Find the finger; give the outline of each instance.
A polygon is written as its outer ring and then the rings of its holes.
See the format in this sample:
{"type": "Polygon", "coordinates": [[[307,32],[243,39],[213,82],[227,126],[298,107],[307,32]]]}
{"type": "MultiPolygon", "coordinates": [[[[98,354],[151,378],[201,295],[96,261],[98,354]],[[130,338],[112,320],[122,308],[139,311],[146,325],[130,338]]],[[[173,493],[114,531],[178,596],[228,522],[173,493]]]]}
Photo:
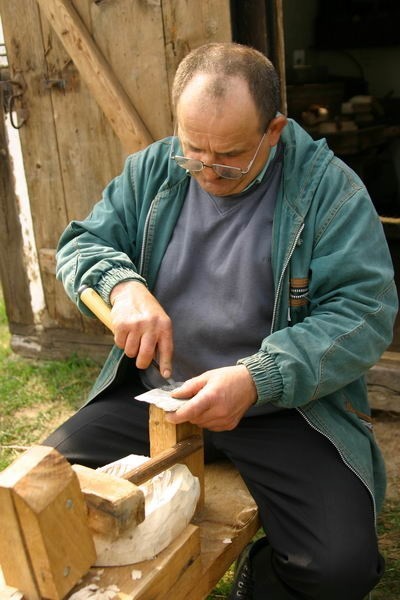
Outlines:
{"type": "Polygon", "coordinates": [[[140,340],[138,351],[136,357],[136,365],[138,369],[146,369],[151,363],[155,354],[155,351],[157,343],[157,337],[152,334],[143,334],[140,340]]]}
{"type": "Polygon", "coordinates": [[[167,333],[162,333],[158,341],[157,345],[158,355],[158,359],[159,367],[161,375],[165,378],[171,377],[172,373],[173,344],[172,331],[165,332],[167,333]]]}
{"type": "Polygon", "coordinates": [[[187,422],[194,424],[202,428],[212,431],[226,431],[234,429],[238,425],[239,419],[228,417],[216,417],[212,409],[199,414],[190,416],[186,413],[184,407],[173,413],[168,413],[166,417],[167,421],[176,424],[187,422]]]}
{"type": "MultiPolygon", "coordinates": [[[[209,398],[202,396],[201,392],[193,398],[192,398],[174,413],[170,413],[168,416],[168,420],[172,423],[178,424],[180,423],[189,422],[197,424],[203,421],[203,416],[210,408],[209,398]]],[[[171,395],[175,393],[174,391],[171,395]]]]}
{"type": "Polygon", "coordinates": [[[126,336],[125,342],[123,347],[122,345],[124,352],[129,358],[133,358],[137,356],[139,349],[139,341],[138,337],[131,332],[126,336]]]}
{"type": "Polygon", "coordinates": [[[200,377],[196,377],[188,380],[179,387],[175,389],[171,392],[172,397],[179,399],[192,398],[198,394],[202,390],[206,383],[204,379],[200,377]]]}

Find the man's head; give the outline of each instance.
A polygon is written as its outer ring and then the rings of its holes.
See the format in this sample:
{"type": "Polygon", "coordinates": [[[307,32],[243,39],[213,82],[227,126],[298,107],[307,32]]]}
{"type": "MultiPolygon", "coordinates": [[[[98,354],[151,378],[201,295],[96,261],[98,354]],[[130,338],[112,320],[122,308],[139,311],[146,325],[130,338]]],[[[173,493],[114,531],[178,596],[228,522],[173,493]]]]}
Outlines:
{"type": "Polygon", "coordinates": [[[230,77],[238,77],[246,81],[250,93],[260,117],[260,131],[265,131],[270,121],[274,118],[280,107],[280,101],[279,80],[274,67],[267,57],[260,52],[250,47],[234,43],[210,43],[194,50],[185,57],[178,67],[175,77],[172,90],[172,100],[176,112],[179,100],[185,88],[196,75],[201,74],[210,76],[210,94],[218,98],[227,93],[227,83],[230,77]]]}
{"type": "Polygon", "coordinates": [[[221,164],[238,167],[244,174],[237,180],[222,179],[212,168],[205,168],[194,175],[203,189],[213,194],[223,196],[241,193],[261,170],[268,157],[271,147],[277,143],[286,120],[282,115],[276,116],[279,106],[279,83],[275,69],[265,56],[252,48],[233,43],[212,43],[198,48],[185,57],[179,66],[174,80],[172,97],[177,119],[178,133],[185,156],[198,159],[206,165],[221,164]]]}

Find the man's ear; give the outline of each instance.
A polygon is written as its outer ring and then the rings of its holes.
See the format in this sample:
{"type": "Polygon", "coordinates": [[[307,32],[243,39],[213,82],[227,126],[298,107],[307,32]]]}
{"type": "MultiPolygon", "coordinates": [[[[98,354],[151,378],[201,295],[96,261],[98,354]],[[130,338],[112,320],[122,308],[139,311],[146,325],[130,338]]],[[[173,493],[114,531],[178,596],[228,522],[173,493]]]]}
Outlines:
{"type": "Polygon", "coordinates": [[[282,115],[278,115],[271,121],[268,130],[269,131],[268,140],[271,147],[276,145],[280,138],[282,132],[288,121],[287,120],[286,116],[282,115]]]}

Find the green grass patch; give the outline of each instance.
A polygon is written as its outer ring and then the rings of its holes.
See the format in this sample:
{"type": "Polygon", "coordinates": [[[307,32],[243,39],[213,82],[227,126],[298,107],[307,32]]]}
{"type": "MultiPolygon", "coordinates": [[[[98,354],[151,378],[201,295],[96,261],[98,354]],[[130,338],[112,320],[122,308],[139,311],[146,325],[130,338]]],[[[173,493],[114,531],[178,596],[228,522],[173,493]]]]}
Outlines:
{"type": "Polygon", "coordinates": [[[10,338],[3,300],[0,295],[0,470],[4,468],[17,456],[20,447],[27,446],[39,441],[62,421],[82,404],[99,370],[99,366],[92,361],[74,356],[62,361],[54,361],[34,360],[15,355],[10,348],[10,338]]]}

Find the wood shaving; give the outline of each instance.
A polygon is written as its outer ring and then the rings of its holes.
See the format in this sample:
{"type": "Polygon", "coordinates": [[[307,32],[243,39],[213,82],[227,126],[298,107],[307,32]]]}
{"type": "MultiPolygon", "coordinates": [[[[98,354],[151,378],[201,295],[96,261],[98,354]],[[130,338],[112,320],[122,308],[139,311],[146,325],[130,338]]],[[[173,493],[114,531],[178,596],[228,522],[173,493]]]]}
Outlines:
{"type": "Polygon", "coordinates": [[[142,571],[133,569],[135,570],[132,570],[131,575],[132,580],[138,580],[142,578],[142,571]]]}
{"type": "Polygon", "coordinates": [[[75,593],[71,595],[69,600],[113,600],[118,594],[120,590],[116,585],[111,585],[106,588],[101,588],[95,584],[92,583],[75,593]]]}

